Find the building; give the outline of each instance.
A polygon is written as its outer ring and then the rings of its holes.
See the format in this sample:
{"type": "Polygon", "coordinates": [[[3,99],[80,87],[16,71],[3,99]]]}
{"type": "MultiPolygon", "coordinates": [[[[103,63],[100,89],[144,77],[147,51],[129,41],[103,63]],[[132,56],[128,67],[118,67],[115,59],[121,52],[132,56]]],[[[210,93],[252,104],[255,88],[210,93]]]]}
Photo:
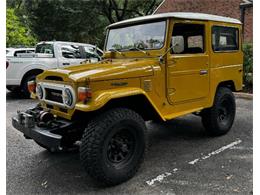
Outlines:
{"type": "Polygon", "coordinates": [[[229,17],[235,18],[240,20],[243,24],[244,42],[250,43],[253,42],[253,0],[164,0],[158,7],[155,11],[155,13],[176,12],[195,12],[212,14],[229,17]]]}

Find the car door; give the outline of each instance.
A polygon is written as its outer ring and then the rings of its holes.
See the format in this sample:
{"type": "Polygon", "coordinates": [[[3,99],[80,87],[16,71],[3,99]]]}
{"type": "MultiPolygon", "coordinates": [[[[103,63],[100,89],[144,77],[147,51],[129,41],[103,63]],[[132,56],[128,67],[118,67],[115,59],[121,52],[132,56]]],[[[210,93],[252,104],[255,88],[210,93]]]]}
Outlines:
{"type": "Polygon", "coordinates": [[[209,92],[209,58],[206,45],[206,25],[202,22],[195,23],[193,22],[175,22],[173,26],[171,45],[173,50],[168,54],[167,67],[167,97],[170,104],[183,104],[201,100],[207,96],[209,92]]]}
{"type": "Polygon", "coordinates": [[[59,60],[59,67],[65,67],[69,66],[78,65],[83,61],[85,60],[80,49],[80,46],[76,44],[71,44],[67,43],[69,44],[60,44],[59,47],[59,51],[60,55],[59,60]]]}

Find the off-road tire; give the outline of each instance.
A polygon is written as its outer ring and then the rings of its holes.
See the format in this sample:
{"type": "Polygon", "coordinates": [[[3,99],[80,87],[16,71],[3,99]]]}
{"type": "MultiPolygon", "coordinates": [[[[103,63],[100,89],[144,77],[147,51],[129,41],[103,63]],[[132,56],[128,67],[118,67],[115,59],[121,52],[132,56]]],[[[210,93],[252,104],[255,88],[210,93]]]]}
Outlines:
{"type": "Polygon", "coordinates": [[[206,109],[202,111],[202,122],[204,127],[208,133],[214,136],[218,136],[226,134],[231,128],[233,124],[235,116],[236,111],[236,107],[235,98],[232,92],[229,88],[224,87],[220,87],[217,91],[215,96],[214,103],[213,107],[206,109]]]}
{"type": "Polygon", "coordinates": [[[121,183],[133,177],[137,171],[143,159],[146,146],[146,127],[143,118],[138,114],[132,110],[125,108],[114,108],[107,111],[93,119],[89,122],[83,134],[80,147],[80,159],[88,174],[98,182],[107,186],[116,185],[121,183]],[[111,144],[120,134],[124,135],[124,133],[130,137],[133,141],[124,142],[133,144],[125,146],[130,151],[129,156],[119,163],[112,162],[109,151],[113,150],[111,144]]]}

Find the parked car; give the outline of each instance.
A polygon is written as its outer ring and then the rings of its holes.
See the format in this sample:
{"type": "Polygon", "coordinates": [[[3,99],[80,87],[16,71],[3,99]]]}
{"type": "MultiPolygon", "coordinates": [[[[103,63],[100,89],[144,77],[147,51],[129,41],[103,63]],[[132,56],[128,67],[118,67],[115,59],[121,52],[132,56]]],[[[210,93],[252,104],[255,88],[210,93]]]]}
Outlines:
{"type": "Polygon", "coordinates": [[[41,73],[45,70],[59,68],[76,65],[84,61],[92,62],[96,62],[100,60],[103,54],[102,50],[93,45],[89,44],[69,42],[51,41],[47,42],[41,42],[36,45],[35,49],[35,53],[29,53],[29,51],[33,51],[33,49],[29,50],[15,49],[7,49],[8,53],[7,57],[6,74],[6,86],[8,90],[12,91],[19,90],[23,92],[26,96],[30,96],[27,87],[27,82],[35,79],[36,76],[41,73]],[[26,54],[21,52],[26,51],[26,54]]]}
{"type": "Polygon", "coordinates": [[[74,141],[79,143],[80,158],[85,168],[90,176],[103,184],[112,185],[118,184],[127,180],[135,174],[141,164],[146,148],[146,120],[167,121],[188,114],[194,114],[201,117],[205,130],[213,136],[218,136],[228,133],[234,121],[236,110],[235,98],[232,92],[242,90],[243,58],[241,28],[240,20],[220,16],[197,13],[166,13],[135,18],[109,25],[105,48],[104,60],[93,64],[45,71],[37,77],[37,83],[28,82],[32,97],[39,98],[40,104],[34,108],[26,111],[20,111],[12,120],[14,127],[23,133],[25,137],[30,138],[51,152],[65,150],[73,146],[74,141]]]}
{"type": "Polygon", "coordinates": [[[18,57],[20,53],[21,54],[30,54],[35,52],[35,48],[6,48],[6,57],[18,57]]]}

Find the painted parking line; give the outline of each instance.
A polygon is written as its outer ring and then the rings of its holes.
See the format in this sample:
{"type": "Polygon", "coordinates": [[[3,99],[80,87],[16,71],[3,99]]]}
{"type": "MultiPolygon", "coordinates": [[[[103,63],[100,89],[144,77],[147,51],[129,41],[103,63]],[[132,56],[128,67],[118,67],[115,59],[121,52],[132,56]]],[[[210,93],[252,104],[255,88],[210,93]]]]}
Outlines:
{"type": "Polygon", "coordinates": [[[155,182],[162,182],[166,177],[170,176],[178,171],[178,170],[179,169],[175,168],[171,171],[173,172],[166,172],[162,174],[161,174],[154,178],[150,180],[146,181],[146,183],[150,186],[154,185],[155,182]]]}
{"type": "MultiPolygon", "coordinates": [[[[200,157],[188,162],[188,164],[193,165],[199,162],[209,158],[224,151],[228,149],[230,149],[235,146],[241,143],[243,141],[239,139],[235,141],[216,150],[211,152],[206,155],[200,157]]],[[[181,169],[177,168],[174,168],[173,170],[163,173],[159,175],[152,179],[146,181],[146,184],[150,186],[152,186],[157,182],[161,183],[164,179],[174,174],[179,170],[181,169]]]]}
{"type": "Polygon", "coordinates": [[[220,153],[232,147],[241,143],[242,142],[239,138],[239,140],[233,142],[214,151],[209,153],[208,154],[201,157],[193,160],[188,163],[189,164],[193,165],[202,160],[204,160],[210,158],[210,157],[220,153]]]}

